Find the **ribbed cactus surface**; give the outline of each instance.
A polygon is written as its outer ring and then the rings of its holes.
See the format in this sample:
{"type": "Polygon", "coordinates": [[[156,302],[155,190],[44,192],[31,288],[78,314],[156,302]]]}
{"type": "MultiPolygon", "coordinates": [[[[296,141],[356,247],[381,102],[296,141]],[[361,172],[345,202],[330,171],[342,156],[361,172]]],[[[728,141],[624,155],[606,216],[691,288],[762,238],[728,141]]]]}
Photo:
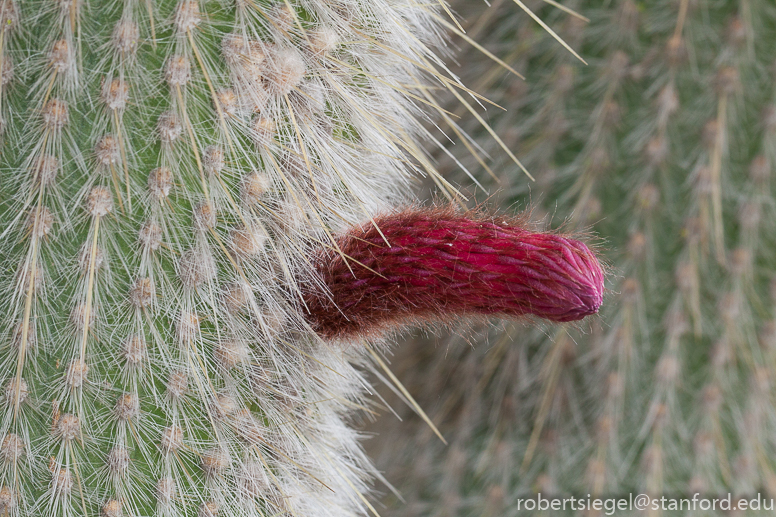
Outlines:
{"type": "MultiPolygon", "coordinates": [[[[533,207],[533,214],[566,231],[593,230],[612,273],[600,318],[578,326],[506,326],[505,333],[478,327],[460,330],[450,343],[406,346],[393,363],[394,370],[450,444],[444,446],[418,417],[409,425],[388,415],[376,426],[385,441],[375,448],[379,464],[398,485],[407,503],[395,501],[395,515],[532,515],[518,508],[518,498],[534,495],[600,497],[642,493],[682,497],[698,492],[707,497],[776,497],[775,429],[776,340],[773,171],[776,160],[776,46],[776,10],[772,2],[695,0],[564,2],[578,17],[537,1],[528,5],[589,63],[580,63],[508,0],[479,13],[466,1],[455,5],[469,20],[469,35],[527,77],[522,82],[480,59],[458,57],[463,80],[508,110],[488,109],[490,123],[538,181],[529,186],[483,131],[482,160],[501,181],[496,184],[474,159],[463,159],[498,200],[533,207]]],[[[410,410],[397,402],[398,414],[409,417],[410,410]]]]}
{"type": "Polygon", "coordinates": [[[373,474],[350,421],[353,415],[372,412],[362,398],[366,382],[354,365],[363,361],[363,350],[322,340],[305,320],[303,286],[314,284],[315,256],[340,252],[335,235],[411,198],[410,174],[430,174],[444,187],[420,143],[429,136],[420,121],[425,111],[437,111],[429,86],[459,88],[431,51],[439,42],[437,6],[386,0],[199,1],[135,0],[1,0],[0,59],[2,131],[0,149],[0,238],[2,326],[0,353],[0,516],[322,516],[361,515],[373,510],[366,494],[373,474]]]}

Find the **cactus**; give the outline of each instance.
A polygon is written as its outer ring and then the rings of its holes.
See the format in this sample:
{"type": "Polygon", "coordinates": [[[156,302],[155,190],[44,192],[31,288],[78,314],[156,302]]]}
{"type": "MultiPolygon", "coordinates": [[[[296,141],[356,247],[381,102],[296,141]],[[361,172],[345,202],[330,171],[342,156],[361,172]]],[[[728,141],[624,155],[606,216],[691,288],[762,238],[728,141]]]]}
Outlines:
{"type": "MultiPolygon", "coordinates": [[[[591,497],[628,494],[726,496],[776,496],[774,372],[776,344],[772,174],[776,156],[776,102],[773,37],[776,32],[776,10],[770,2],[670,0],[597,2],[565,2],[574,15],[536,1],[529,6],[588,62],[580,63],[510,2],[499,2],[481,15],[462,2],[452,5],[470,19],[469,36],[482,35],[480,43],[526,77],[524,83],[506,78],[504,70],[462,55],[461,78],[507,111],[488,109],[491,124],[538,181],[529,187],[485,133],[461,122],[477,139],[480,160],[460,158],[498,199],[532,208],[535,215],[553,225],[595,231],[612,272],[601,317],[590,324],[563,326],[505,325],[503,331],[481,326],[459,329],[444,346],[414,343],[398,351],[392,369],[449,442],[445,447],[410,409],[386,395],[404,422],[387,415],[373,428],[382,436],[372,447],[378,464],[397,485],[406,503],[386,496],[393,515],[530,515],[518,510],[517,499],[534,494],[591,497]],[[489,181],[489,170],[501,181],[489,181]]],[[[604,515],[593,510],[577,514],[604,515]]]]}
{"type": "MultiPolygon", "coordinates": [[[[363,246],[367,234],[379,248],[380,222],[392,231],[405,220],[393,212],[409,209],[420,219],[436,212],[411,208],[413,175],[426,174],[451,199],[458,194],[437,172],[423,144],[435,139],[422,123],[428,113],[441,113],[431,86],[466,91],[433,52],[445,38],[435,6],[379,0],[209,2],[196,0],[161,1],[0,0],[0,87],[2,194],[2,300],[5,311],[0,355],[3,411],[0,417],[0,516],[178,516],[362,515],[375,510],[367,494],[376,472],[361,448],[353,417],[373,412],[364,396],[368,383],[361,369],[382,339],[372,322],[344,335],[321,322],[336,319],[339,306],[330,297],[346,270],[381,259],[363,246]]],[[[521,259],[551,262],[554,296],[544,297],[557,318],[576,319],[599,309],[602,272],[591,251],[576,241],[553,235],[529,237],[547,244],[538,254],[518,250],[523,229],[442,211],[471,234],[498,230],[509,237],[502,247],[521,259]]],[[[526,306],[489,307],[486,299],[473,311],[524,314],[526,306]]],[[[507,287],[524,290],[527,277],[517,278],[507,269],[507,287]]],[[[389,278],[396,261],[375,273],[374,282],[389,278]]],[[[402,276],[376,289],[402,289],[407,282],[402,276]]],[[[451,242],[437,231],[438,247],[451,242]]],[[[449,267],[436,261],[430,271],[449,267]]]]}

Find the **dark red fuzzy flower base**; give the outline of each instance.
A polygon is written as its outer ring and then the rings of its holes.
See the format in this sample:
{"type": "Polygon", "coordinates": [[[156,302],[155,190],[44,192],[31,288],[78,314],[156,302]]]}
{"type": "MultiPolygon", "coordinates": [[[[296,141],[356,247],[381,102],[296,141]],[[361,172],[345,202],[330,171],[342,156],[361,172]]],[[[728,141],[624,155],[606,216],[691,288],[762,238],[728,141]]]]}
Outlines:
{"type": "Polygon", "coordinates": [[[309,324],[320,336],[331,339],[373,336],[392,327],[414,321],[441,319],[467,315],[496,315],[510,317],[532,315],[558,322],[578,320],[597,312],[602,302],[604,275],[600,264],[589,248],[582,242],[555,234],[533,232],[526,229],[517,220],[471,217],[446,208],[409,208],[398,213],[376,217],[375,222],[390,244],[390,248],[371,223],[355,227],[337,239],[348,265],[336,250],[322,252],[316,259],[317,273],[330,292],[323,292],[309,284],[303,290],[309,324]]]}

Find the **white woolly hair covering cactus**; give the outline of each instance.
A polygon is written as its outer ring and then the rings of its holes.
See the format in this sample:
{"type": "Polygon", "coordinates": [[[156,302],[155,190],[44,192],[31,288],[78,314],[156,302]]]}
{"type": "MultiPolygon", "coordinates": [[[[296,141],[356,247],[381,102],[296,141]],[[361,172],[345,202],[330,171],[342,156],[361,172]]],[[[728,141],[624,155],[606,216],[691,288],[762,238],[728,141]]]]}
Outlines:
{"type": "Polygon", "coordinates": [[[333,346],[317,337],[301,317],[297,279],[309,274],[311,247],[336,248],[333,234],[384,209],[408,202],[411,172],[427,174],[449,195],[451,191],[418,143],[432,138],[421,123],[426,111],[439,111],[429,85],[455,90],[461,85],[446,76],[431,49],[441,41],[435,5],[391,0],[171,1],[0,0],[0,63],[2,115],[2,307],[0,450],[0,516],[134,515],[178,516],[361,515],[372,507],[365,495],[374,472],[348,422],[352,411],[367,409],[361,395],[367,383],[354,365],[364,360],[361,349],[333,346]]]}

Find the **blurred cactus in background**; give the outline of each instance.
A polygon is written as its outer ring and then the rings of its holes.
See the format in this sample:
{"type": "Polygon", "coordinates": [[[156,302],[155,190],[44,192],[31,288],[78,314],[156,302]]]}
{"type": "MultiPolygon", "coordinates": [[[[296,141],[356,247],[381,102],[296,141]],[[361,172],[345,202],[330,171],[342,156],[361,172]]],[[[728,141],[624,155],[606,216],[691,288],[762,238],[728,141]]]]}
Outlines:
{"type": "Polygon", "coordinates": [[[433,89],[463,89],[432,51],[444,41],[443,7],[385,0],[239,0],[233,1],[165,0],[0,0],[1,204],[2,307],[0,451],[0,515],[5,516],[322,516],[362,515],[373,510],[367,492],[376,473],[362,450],[351,419],[373,413],[364,397],[368,384],[357,366],[379,356],[370,348],[327,342],[313,331],[302,304],[316,284],[316,260],[330,251],[342,255],[336,235],[377,215],[412,202],[412,176],[427,175],[451,198],[454,194],[421,146],[434,138],[421,121],[438,110],[433,89]]]}
{"type": "Polygon", "coordinates": [[[533,513],[517,511],[517,498],[540,492],[544,495],[691,494],[776,497],[776,238],[773,174],[776,154],[776,8],[772,2],[744,0],[567,1],[571,14],[541,1],[526,3],[589,63],[582,64],[509,0],[497,1],[488,9],[463,0],[453,5],[467,21],[468,34],[527,78],[522,81],[471,53],[458,57],[459,72],[466,83],[507,110],[488,107],[487,120],[538,181],[530,185],[484,130],[460,122],[474,136],[480,160],[454,152],[499,202],[532,207],[534,216],[568,232],[593,230],[612,272],[600,318],[571,326],[506,325],[501,331],[482,326],[458,328],[445,343],[405,345],[392,360],[392,369],[449,442],[446,447],[399,397],[385,396],[404,421],[387,414],[373,428],[381,435],[371,443],[379,467],[396,483],[406,503],[386,496],[387,515],[456,516],[504,516],[533,513]]]}

